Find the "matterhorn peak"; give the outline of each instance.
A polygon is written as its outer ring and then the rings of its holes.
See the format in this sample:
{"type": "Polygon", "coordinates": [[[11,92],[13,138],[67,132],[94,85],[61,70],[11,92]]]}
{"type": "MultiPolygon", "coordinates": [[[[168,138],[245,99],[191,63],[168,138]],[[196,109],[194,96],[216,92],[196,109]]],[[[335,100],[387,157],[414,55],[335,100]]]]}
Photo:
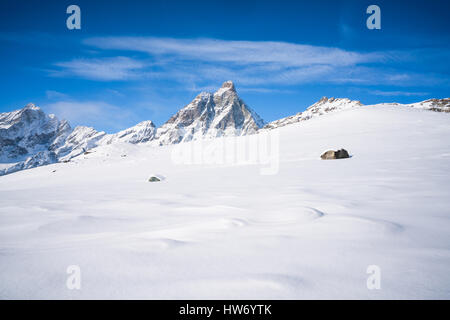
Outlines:
{"type": "Polygon", "coordinates": [[[36,105],[33,103],[29,103],[23,108],[36,108],[36,105]]]}
{"type": "Polygon", "coordinates": [[[230,81],[225,81],[222,85],[214,94],[216,96],[220,96],[224,94],[226,92],[231,92],[235,94],[236,94],[236,90],[233,82],[229,80],[230,81]]]}
{"type": "Polygon", "coordinates": [[[212,138],[224,136],[237,136],[256,133],[258,129],[264,125],[264,121],[240,99],[236,92],[232,81],[226,81],[222,85],[214,94],[208,93],[200,94],[189,104],[179,111],[173,116],[161,127],[157,130],[157,134],[155,139],[159,145],[179,143],[206,138],[212,138]]]}
{"type": "Polygon", "coordinates": [[[221,88],[227,89],[231,89],[231,90],[235,91],[234,83],[230,80],[226,81],[223,83],[221,88]]]}
{"type": "Polygon", "coordinates": [[[32,103],[28,103],[22,110],[41,110],[40,107],[39,107],[32,103]]]}

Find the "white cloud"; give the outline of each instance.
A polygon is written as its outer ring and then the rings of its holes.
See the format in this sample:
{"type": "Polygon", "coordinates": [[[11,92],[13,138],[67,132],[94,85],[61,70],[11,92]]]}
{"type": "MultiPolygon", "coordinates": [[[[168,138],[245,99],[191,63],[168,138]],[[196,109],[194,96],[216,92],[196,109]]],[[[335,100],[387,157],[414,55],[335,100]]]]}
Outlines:
{"type": "Polygon", "coordinates": [[[419,92],[399,91],[388,91],[376,90],[372,90],[374,91],[369,91],[370,94],[382,96],[425,96],[429,94],[430,93],[424,92],[419,92]]]}
{"type": "Polygon", "coordinates": [[[125,80],[136,79],[142,75],[140,70],[145,67],[144,63],[140,61],[126,57],[120,57],[87,59],[76,59],[71,61],[55,63],[55,65],[61,69],[51,71],[51,75],[56,76],[73,76],[93,80],[104,81],[125,80]]]}
{"type": "Polygon", "coordinates": [[[102,37],[85,39],[84,43],[91,46],[105,50],[134,51],[148,54],[153,61],[153,65],[158,67],[158,73],[146,71],[145,78],[164,78],[184,83],[187,87],[203,87],[205,83],[218,82],[229,79],[236,81],[241,87],[258,85],[263,87],[267,85],[287,85],[317,82],[356,82],[356,77],[350,77],[346,75],[356,66],[366,63],[372,63],[387,59],[383,54],[374,52],[370,53],[361,53],[334,48],[282,42],[268,41],[233,41],[210,39],[185,39],[142,37],[102,37]]]}
{"type": "Polygon", "coordinates": [[[107,52],[109,56],[118,51],[145,53],[145,59],[127,58],[122,56],[90,59],[80,59],[57,63],[58,70],[51,72],[56,76],[73,76],[102,81],[127,80],[147,80],[151,79],[175,81],[187,88],[207,87],[231,79],[242,89],[249,88],[264,90],[276,85],[286,86],[310,83],[319,84],[324,83],[374,85],[379,84],[399,86],[422,85],[430,85],[447,81],[438,75],[403,72],[391,65],[403,59],[410,61],[415,54],[398,52],[359,52],[330,47],[271,41],[235,41],[211,39],[185,39],[142,37],[99,37],[84,39],[84,44],[107,52]]]}
{"type": "Polygon", "coordinates": [[[175,57],[202,61],[219,62],[231,62],[239,64],[273,64],[277,66],[289,67],[310,66],[316,64],[334,65],[338,66],[377,61],[382,57],[379,53],[361,53],[343,50],[338,48],[316,46],[283,42],[267,41],[231,41],[211,39],[184,39],[141,37],[101,37],[85,39],[84,43],[102,49],[127,50],[145,52],[156,56],[175,57]]]}
{"type": "Polygon", "coordinates": [[[65,99],[69,97],[65,94],[54,90],[46,90],[45,92],[47,99],[51,100],[60,99],[65,99]]]}

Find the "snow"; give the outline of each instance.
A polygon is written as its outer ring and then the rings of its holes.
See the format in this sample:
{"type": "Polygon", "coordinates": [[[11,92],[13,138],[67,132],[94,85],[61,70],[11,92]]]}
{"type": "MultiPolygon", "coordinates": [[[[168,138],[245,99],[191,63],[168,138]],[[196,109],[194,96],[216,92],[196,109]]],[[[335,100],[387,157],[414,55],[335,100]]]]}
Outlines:
{"type": "MultiPolygon", "coordinates": [[[[279,299],[356,299],[450,299],[450,179],[450,115],[400,106],[381,105],[352,108],[264,132],[279,138],[279,171],[272,175],[261,175],[261,165],[218,165],[212,164],[192,165],[173,162],[173,153],[179,145],[156,147],[146,144],[135,145],[123,143],[100,146],[93,153],[81,155],[69,162],[35,168],[0,177],[0,298],[79,299],[83,298],[210,299],[218,298],[279,299]],[[368,290],[366,269],[369,265],[378,265],[381,271],[381,290],[368,290]],[[66,268],[77,264],[81,269],[81,290],[68,290],[66,268]],[[349,159],[324,161],[319,159],[323,150],[345,148],[353,156],[349,159]],[[153,183],[146,181],[155,172],[165,177],[164,181],[153,183]]],[[[246,142],[249,137],[236,137],[237,144],[246,142]]]]}

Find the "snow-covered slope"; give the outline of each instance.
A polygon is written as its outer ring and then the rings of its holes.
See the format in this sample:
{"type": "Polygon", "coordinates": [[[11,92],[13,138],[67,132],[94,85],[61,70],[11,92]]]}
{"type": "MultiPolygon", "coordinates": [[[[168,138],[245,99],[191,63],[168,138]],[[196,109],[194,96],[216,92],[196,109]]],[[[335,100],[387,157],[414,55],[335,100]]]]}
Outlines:
{"type": "Polygon", "coordinates": [[[107,136],[105,132],[99,132],[94,129],[95,128],[82,126],[77,126],[66,139],[64,145],[61,146],[57,151],[58,158],[63,161],[66,161],[83,153],[98,146],[100,141],[107,136]]]}
{"type": "MultiPolygon", "coordinates": [[[[261,175],[261,168],[268,164],[192,165],[172,161],[179,145],[153,147],[148,144],[112,144],[99,147],[95,152],[79,157],[68,163],[59,163],[23,171],[0,178],[0,298],[54,298],[74,299],[89,298],[206,299],[219,298],[276,299],[328,298],[375,299],[450,299],[450,275],[450,178],[450,114],[391,105],[355,108],[253,135],[231,139],[238,150],[254,138],[267,135],[278,145],[279,170],[273,175],[261,175]],[[67,270],[71,264],[81,267],[81,290],[67,290],[67,270]],[[352,157],[348,159],[323,161],[319,156],[325,149],[347,148],[352,157]],[[381,273],[381,290],[367,289],[367,267],[377,265],[381,273]],[[156,173],[166,177],[162,182],[149,183],[147,178],[156,173]]],[[[222,138],[209,141],[210,146],[220,149],[225,143],[222,138]]],[[[194,153],[200,152],[194,142],[189,142],[194,153]]]]}
{"type": "Polygon", "coordinates": [[[81,154],[89,151],[99,146],[118,143],[125,143],[136,144],[150,141],[155,137],[156,129],[152,121],[143,121],[137,125],[114,134],[107,134],[104,132],[97,132],[94,128],[81,126],[76,127],[73,131],[67,138],[64,145],[58,149],[57,153],[58,157],[61,161],[67,161],[81,154]]]}
{"type": "Polygon", "coordinates": [[[156,132],[156,127],[152,121],[144,121],[137,124],[137,125],[119,132],[115,134],[109,135],[105,137],[102,140],[100,144],[108,144],[120,142],[130,143],[134,144],[147,142],[153,140],[155,136],[156,132]]]}
{"type": "Polygon", "coordinates": [[[363,106],[363,104],[359,101],[353,101],[347,98],[330,98],[324,97],[317,102],[309,107],[304,111],[291,116],[274,121],[267,124],[264,128],[269,129],[277,128],[302,121],[308,120],[315,117],[330,113],[335,112],[351,109],[351,108],[363,106]]]}
{"type": "Polygon", "coordinates": [[[234,84],[230,81],[226,81],[219,90],[214,93],[208,93],[204,92],[198,95],[193,101],[178,112],[167,121],[162,127],[157,130],[157,139],[156,144],[162,145],[173,144],[200,139],[228,136],[238,136],[256,133],[258,129],[264,125],[264,121],[239,98],[235,89],[234,84]]]}

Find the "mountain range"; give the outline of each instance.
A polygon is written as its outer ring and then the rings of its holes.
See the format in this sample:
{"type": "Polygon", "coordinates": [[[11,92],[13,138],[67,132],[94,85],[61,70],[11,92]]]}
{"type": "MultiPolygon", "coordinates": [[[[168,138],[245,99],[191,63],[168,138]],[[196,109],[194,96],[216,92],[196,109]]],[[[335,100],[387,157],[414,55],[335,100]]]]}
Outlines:
{"type": "MultiPolygon", "coordinates": [[[[209,139],[226,136],[238,136],[254,134],[261,130],[269,130],[318,117],[326,114],[364,106],[360,101],[355,101],[345,98],[330,98],[324,97],[304,111],[288,117],[267,123],[240,99],[232,81],[227,81],[214,93],[203,92],[196,96],[193,101],[181,109],[158,129],[152,121],[144,121],[132,127],[113,134],[107,134],[90,127],[80,126],[72,128],[66,120],[59,120],[54,114],[47,115],[38,107],[30,103],[22,109],[0,114],[0,176],[21,170],[58,162],[67,161],[98,146],[117,143],[148,143],[155,146],[167,145],[201,139],[209,139]]],[[[450,112],[450,98],[444,99],[433,99],[411,104],[404,105],[396,103],[390,103],[390,105],[404,106],[440,112],[450,112]]]]}

